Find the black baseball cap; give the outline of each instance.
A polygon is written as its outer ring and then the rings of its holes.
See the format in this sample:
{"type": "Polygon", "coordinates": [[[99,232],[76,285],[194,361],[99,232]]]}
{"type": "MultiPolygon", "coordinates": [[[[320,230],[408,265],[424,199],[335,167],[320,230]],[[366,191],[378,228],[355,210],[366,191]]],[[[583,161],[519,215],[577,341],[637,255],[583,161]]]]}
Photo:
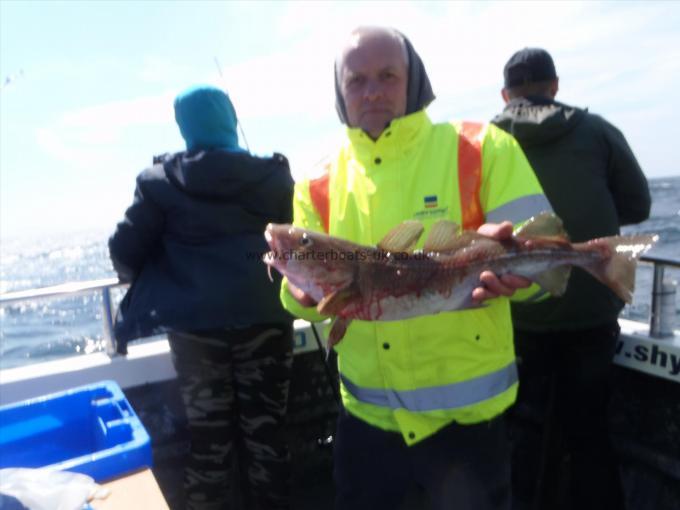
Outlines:
{"type": "Polygon", "coordinates": [[[540,48],[525,48],[518,51],[509,59],[504,68],[504,83],[505,88],[509,88],[525,84],[556,79],[557,77],[553,60],[549,53],[545,50],[540,48]]]}

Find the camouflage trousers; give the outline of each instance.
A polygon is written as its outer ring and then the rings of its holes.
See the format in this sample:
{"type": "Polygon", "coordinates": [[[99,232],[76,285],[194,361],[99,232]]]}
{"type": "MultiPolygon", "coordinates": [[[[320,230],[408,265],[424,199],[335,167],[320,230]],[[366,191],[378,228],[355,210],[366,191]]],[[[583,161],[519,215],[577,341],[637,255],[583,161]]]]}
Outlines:
{"type": "Polygon", "coordinates": [[[292,324],[257,325],[245,329],[215,330],[190,333],[172,333],[168,335],[187,417],[191,444],[184,480],[186,509],[219,510],[240,508],[251,509],[290,509],[290,455],[285,441],[284,426],[291,373],[293,337],[292,324]]]}

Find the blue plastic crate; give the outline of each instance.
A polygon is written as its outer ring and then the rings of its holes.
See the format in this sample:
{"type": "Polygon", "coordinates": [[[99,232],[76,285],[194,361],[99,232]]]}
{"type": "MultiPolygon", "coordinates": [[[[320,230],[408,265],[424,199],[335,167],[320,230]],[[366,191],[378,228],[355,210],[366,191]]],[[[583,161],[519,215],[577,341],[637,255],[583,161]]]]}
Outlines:
{"type": "Polygon", "coordinates": [[[96,383],[0,407],[0,467],[23,467],[32,468],[48,466],[55,469],[74,471],[92,476],[96,481],[106,480],[140,468],[152,466],[152,454],[149,436],[117,383],[112,380],[96,383]]]}

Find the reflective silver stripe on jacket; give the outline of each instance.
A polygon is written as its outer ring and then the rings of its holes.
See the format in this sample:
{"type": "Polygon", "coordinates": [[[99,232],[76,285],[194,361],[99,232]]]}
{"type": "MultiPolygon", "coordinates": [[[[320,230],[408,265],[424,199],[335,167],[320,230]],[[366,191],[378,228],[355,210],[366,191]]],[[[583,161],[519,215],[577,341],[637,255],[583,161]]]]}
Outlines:
{"type": "Polygon", "coordinates": [[[415,412],[458,408],[474,404],[496,396],[502,393],[512,386],[518,379],[516,364],[513,362],[502,369],[471,380],[439,386],[408,390],[366,388],[356,385],[341,373],[340,377],[346,389],[359,401],[383,407],[394,409],[405,409],[415,412]]]}
{"type": "Polygon", "coordinates": [[[491,223],[499,223],[506,220],[510,221],[514,224],[524,221],[544,211],[552,211],[552,207],[544,194],[535,194],[518,198],[486,213],[485,221],[491,223]]]}

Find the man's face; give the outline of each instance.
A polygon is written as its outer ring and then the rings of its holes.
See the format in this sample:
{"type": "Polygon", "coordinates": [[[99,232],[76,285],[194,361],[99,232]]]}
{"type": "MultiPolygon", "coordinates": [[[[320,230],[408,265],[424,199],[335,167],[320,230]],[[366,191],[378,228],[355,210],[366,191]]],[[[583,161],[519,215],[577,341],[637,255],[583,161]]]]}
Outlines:
{"type": "Polygon", "coordinates": [[[345,50],[340,65],[340,89],[345,103],[349,126],[360,128],[370,135],[374,140],[378,138],[387,125],[394,119],[402,116],[406,113],[408,73],[405,52],[399,41],[387,34],[374,34],[359,37],[345,50]]]}

